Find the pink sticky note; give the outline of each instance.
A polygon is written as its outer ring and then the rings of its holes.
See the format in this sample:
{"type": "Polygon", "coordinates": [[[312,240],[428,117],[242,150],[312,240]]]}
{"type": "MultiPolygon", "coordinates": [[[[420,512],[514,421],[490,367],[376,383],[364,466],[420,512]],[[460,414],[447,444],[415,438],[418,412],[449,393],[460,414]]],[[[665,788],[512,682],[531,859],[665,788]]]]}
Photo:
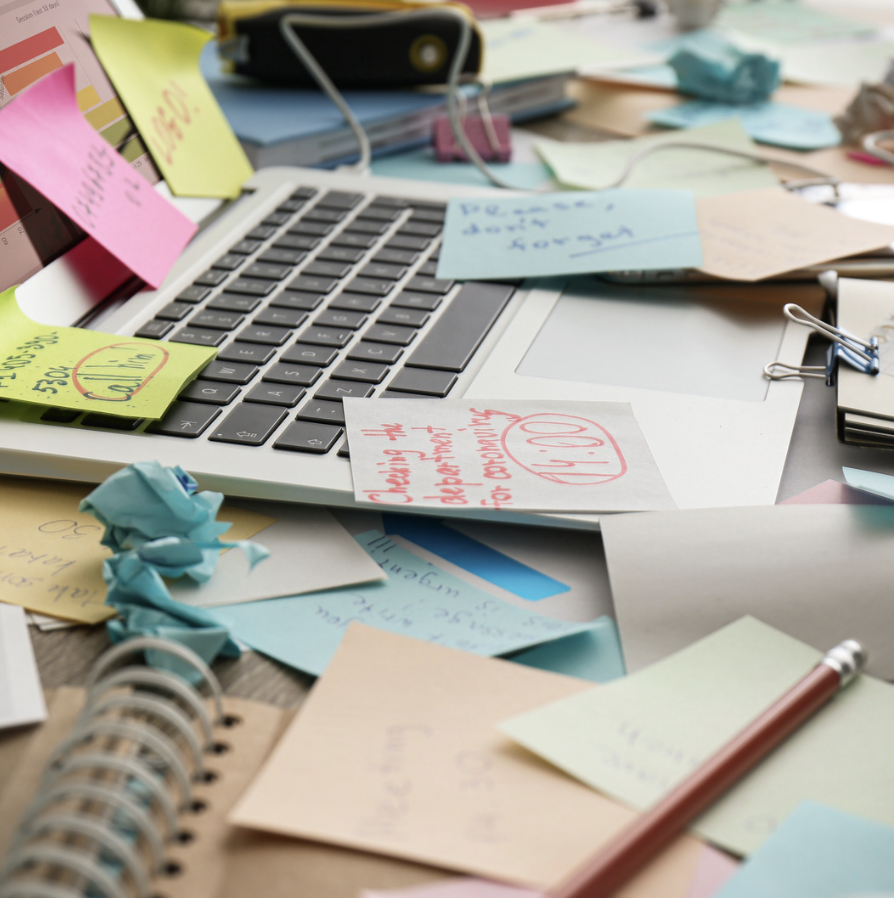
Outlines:
{"type": "Polygon", "coordinates": [[[0,161],[35,188],[150,286],[157,287],[196,229],[196,225],[159,194],[112,149],[83,118],[76,101],[74,67],[70,64],[45,76],[0,110],[0,161]]]}

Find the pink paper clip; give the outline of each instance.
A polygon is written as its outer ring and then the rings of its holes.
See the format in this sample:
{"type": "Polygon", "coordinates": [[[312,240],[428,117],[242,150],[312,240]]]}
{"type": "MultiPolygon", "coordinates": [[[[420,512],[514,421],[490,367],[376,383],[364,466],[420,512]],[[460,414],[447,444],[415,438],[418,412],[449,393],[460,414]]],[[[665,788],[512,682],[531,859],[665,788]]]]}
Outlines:
{"type": "MultiPolygon", "coordinates": [[[[498,162],[507,162],[511,159],[510,121],[508,116],[502,114],[492,115],[488,113],[483,115],[470,115],[463,119],[464,130],[473,147],[485,161],[498,162]]],[[[468,161],[466,154],[456,140],[448,116],[438,116],[434,122],[433,141],[437,162],[468,161]]]]}

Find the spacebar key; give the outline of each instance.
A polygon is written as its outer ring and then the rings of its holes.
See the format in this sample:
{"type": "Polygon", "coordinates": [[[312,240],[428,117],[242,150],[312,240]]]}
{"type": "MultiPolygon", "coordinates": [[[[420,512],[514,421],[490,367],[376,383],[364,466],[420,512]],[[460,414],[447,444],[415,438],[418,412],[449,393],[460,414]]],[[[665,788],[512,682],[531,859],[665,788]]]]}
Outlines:
{"type": "Polygon", "coordinates": [[[471,281],[464,284],[444,312],[405,363],[411,366],[457,372],[462,372],[514,292],[515,286],[504,284],[471,281]]]}

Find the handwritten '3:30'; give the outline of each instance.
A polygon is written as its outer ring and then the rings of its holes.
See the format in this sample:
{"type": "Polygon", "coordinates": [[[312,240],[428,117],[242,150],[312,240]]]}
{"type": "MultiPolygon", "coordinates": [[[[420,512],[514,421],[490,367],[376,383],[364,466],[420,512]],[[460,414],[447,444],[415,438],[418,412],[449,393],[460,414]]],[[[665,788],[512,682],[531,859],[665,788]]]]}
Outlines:
{"type": "Polygon", "coordinates": [[[148,139],[153,149],[153,154],[170,166],[174,164],[174,153],[185,138],[185,129],[191,125],[199,108],[190,110],[187,91],[171,79],[168,87],[161,91],[161,99],[151,120],[151,132],[148,139]]]}

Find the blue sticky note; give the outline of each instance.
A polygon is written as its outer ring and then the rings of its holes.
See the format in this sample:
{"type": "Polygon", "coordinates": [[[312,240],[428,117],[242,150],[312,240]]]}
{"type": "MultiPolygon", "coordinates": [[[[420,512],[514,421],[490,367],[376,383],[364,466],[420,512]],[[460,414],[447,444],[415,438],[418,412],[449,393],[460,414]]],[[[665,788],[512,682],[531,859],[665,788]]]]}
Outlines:
{"type": "Polygon", "coordinates": [[[757,142],[799,150],[815,150],[839,145],[842,137],[828,114],[779,103],[771,102],[737,105],[697,100],[671,108],[658,110],[647,114],[647,119],[656,124],[671,128],[689,128],[698,127],[734,118],[739,120],[746,132],[757,142]]]}
{"type": "Polygon", "coordinates": [[[512,661],[542,670],[546,670],[595,682],[602,683],[623,677],[626,673],[617,625],[609,616],[603,616],[596,620],[591,630],[552,641],[521,652],[511,657],[512,661]]]}
{"type": "Polygon", "coordinates": [[[686,190],[622,190],[564,192],[512,197],[454,199],[448,205],[437,277],[465,279],[496,279],[622,270],[655,270],[698,266],[703,262],[693,192],[686,190]]]}
{"type": "Polygon", "coordinates": [[[588,631],[596,622],[568,623],[539,615],[499,600],[423,560],[376,530],[354,537],[387,574],[389,580],[290,597],[204,609],[230,630],[232,635],[253,648],[292,667],[317,676],[324,671],[350,622],[359,621],[366,625],[482,655],[502,655],[568,635],[588,631]]]}
{"type": "Polygon", "coordinates": [[[435,520],[417,515],[386,514],[382,515],[383,525],[387,534],[397,535],[471,573],[524,599],[535,601],[569,591],[570,587],[551,577],[435,520]]]}
{"type": "Polygon", "coordinates": [[[840,898],[894,891],[894,828],[811,801],[805,801],[796,808],[713,897],[720,898],[840,898]]]}
{"type": "Polygon", "coordinates": [[[847,467],[843,467],[844,476],[848,485],[856,489],[894,501],[894,476],[882,473],[847,467]]]}

